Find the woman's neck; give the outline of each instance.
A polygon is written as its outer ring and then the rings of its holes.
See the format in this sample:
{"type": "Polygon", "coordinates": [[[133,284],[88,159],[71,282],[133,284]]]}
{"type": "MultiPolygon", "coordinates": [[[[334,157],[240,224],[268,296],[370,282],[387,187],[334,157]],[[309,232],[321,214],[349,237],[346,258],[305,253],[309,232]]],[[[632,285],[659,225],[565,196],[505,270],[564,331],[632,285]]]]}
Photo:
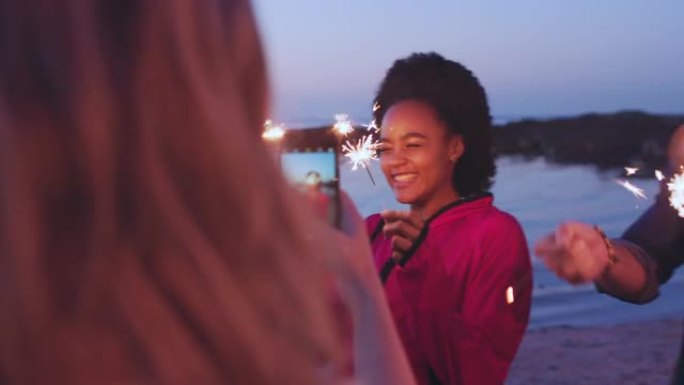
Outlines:
{"type": "Polygon", "coordinates": [[[457,191],[453,190],[449,190],[448,192],[423,203],[417,203],[411,204],[411,211],[417,213],[423,220],[427,220],[440,210],[443,207],[461,198],[461,195],[457,191]]]}

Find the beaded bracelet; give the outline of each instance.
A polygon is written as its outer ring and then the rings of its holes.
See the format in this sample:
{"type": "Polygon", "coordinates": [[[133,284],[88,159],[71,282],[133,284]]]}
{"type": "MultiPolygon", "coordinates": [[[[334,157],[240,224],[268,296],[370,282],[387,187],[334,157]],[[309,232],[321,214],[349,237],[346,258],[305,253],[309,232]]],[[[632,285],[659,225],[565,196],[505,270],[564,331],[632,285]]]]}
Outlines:
{"type": "Polygon", "coordinates": [[[608,252],[608,258],[611,264],[614,264],[618,262],[618,260],[613,244],[602,229],[595,225],[594,228],[601,237],[605,244],[608,252]]]}

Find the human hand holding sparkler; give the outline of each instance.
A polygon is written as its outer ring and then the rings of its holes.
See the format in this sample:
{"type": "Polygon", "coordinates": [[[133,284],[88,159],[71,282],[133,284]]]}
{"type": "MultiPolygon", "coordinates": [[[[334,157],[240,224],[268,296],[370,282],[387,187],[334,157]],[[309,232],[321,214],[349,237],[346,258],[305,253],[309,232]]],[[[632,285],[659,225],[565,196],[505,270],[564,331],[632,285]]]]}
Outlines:
{"type": "Polygon", "coordinates": [[[415,212],[408,211],[386,210],[380,214],[385,224],[382,230],[385,237],[391,238],[392,253],[392,257],[395,261],[400,262],[418,238],[425,225],[425,221],[415,212]]]}
{"type": "MultiPolygon", "coordinates": [[[[655,176],[661,183],[661,195],[628,229],[621,238],[609,240],[597,229],[587,224],[570,222],[560,226],[557,231],[538,241],[535,248],[535,254],[542,259],[548,268],[561,278],[571,283],[594,282],[603,292],[627,302],[642,303],[650,301],[658,295],[659,277],[656,267],[663,268],[668,276],[678,265],[668,261],[677,261],[682,233],[681,220],[684,214],[684,167],[684,125],[679,127],[670,141],[668,152],[668,169],[676,173],[668,180],[663,172],[657,171],[655,176]],[[670,205],[676,210],[680,218],[675,217],[673,212],[662,197],[668,196],[670,205]]],[[[638,189],[631,189],[631,185],[620,183],[638,197],[638,189]]]]}
{"type": "Polygon", "coordinates": [[[611,255],[608,242],[595,226],[578,222],[564,222],[552,233],[539,240],[535,245],[534,252],[544,262],[548,269],[564,280],[574,284],[586,283],[596,281],[606,269],[611,262],[611,255]]]}

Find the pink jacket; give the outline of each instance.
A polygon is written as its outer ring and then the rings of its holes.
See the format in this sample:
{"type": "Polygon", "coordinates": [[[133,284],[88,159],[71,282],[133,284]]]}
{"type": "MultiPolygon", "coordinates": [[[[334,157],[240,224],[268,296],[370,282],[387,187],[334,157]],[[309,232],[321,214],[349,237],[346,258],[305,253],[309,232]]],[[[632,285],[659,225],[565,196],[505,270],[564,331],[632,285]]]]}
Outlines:
{"type": "MultiPolygon", "coordinates": [[[[520,226],[514,217],[492,206],[493,197],[487,196],[450,207],[429,221],[427,234],[403,266],[394,266],[385,283],[386,295],[400,335],[419,384],[470,385],[486,385],[503,384],[510,366],[527,326],[531,301],[532,281],[531,265],[525,238],[520,226]]],[[[375,263],[379,271],[389,258],[391,251],[390,240],[379,233],[372,242],[375,263]]],[[[365,220],[369,234],[373,234],[382,218],[376,213],[365,220]]]]}

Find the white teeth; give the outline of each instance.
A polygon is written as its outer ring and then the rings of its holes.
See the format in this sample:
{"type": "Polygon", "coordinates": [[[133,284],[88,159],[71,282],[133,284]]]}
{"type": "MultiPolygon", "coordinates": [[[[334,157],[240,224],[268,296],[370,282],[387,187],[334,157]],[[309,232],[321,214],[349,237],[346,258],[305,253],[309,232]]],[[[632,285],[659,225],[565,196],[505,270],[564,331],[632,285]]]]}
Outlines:
{"type": "Polygon", "coordinates": [[[393,177],[395,181],[400,182],[408,182],[413,180],[416,178],[416,174],[400,174],[398,175],[394,175],[393,177]]]}

